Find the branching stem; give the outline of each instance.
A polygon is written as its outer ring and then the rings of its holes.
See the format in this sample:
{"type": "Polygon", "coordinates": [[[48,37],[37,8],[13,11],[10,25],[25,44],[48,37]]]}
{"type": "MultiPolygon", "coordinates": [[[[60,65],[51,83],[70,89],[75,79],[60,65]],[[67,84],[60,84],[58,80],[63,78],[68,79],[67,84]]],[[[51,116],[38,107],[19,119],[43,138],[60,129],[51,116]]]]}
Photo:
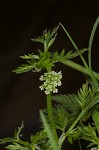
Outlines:
{"type": "Polygon", "coordinates": [[[61,135],[59,139],[59,146],[61,147],[63,143],[68,135],[76,125],[81,118],[84,114],[86,111],[84,110],[83,109],[77,118],[70,127],[65,134],[61,135]]]}
{"type": "MultiPolygon", "coordinates": [[[[89,73],[87,69],[83,66],[72,61],[68,60],[69,61],[63,61],[62,63],[70,67],[83,73],[87,75],[89,75],[89,73]]],[[[99,74],[94,71],[93,70],[93,74],[96,79],[99,80],[99,74]]]]}
{"type": "MultiPolygon", "coordinates": [[[[92,80],[95,84],[97,87],[98,83],[96,79],[93,74],[92,69],[90,66],[89,67],[86,61],[82,55],[83,54],[79,54],[80,57],[85,67],[88,72],[88,73],[92,80]]],[[[77,51],[79,52],[79,48],[78,47],[68,32],[62,24],[60,23],[61,26],[68,37],[72,44],[76,50],[77,51]]],[[[88,54],[89,54],[89,53],[88,52],[88,54]]],[[[91,60],[90,59],[90,61],[91,61],[91,60]]]]}

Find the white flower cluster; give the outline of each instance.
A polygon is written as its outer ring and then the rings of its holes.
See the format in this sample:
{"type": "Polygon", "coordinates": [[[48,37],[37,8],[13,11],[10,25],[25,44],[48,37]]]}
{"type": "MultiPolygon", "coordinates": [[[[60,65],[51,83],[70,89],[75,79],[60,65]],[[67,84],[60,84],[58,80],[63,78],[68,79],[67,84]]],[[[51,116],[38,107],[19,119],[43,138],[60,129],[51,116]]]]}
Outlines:
{"type": "Polygon", "coordinates": [[[61,86],[61,83],[62,75],[61,71],[57,73],[58,72],[52,71],[50,71],[48,72],[43,75],[41,75],[40,80],[40,81],[44,81],[44,83],[39,87],[41,90],[45,90],[45,94],[50,94],[51,92],[56,93],[58,92],[57,86],[61,86]]]}
{"type": "Polygon", "coordinates": [[[94,147],[95,148],[91,148],[91,150],[99,150],[98,148],[94,147]]]}

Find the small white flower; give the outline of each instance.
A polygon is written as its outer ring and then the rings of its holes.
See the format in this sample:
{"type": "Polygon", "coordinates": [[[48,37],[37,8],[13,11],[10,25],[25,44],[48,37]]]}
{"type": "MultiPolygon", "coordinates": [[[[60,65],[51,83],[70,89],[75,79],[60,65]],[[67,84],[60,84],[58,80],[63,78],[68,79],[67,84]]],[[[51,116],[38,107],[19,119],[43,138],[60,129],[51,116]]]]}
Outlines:
{"type": "Polygon", "coordinates": [[[54,91],[53,89],[53,93],[57,93],[58,91],[57,87],[54,91]]]}
{"type": "Polygon", "coordinates": [[[58,86],[61,86],[61,81],[59,81],[58,84],[58,86]]]}
{"type": "Polygon", "coordinates": [[[43,81],[43,75],[41,75],[40,79],[39,77],[40,81],[43,81]]]}
{"type": "Polygon", "coordinates": [[[40,81],[44,81],[44,82],[39,88],[42,90],[46,89],[45,90],[45,94],[50,94],[51,92],[56,93],[58,92],[57,86],[61,86],[61,83],[62,75],[61,71],[57,73],[58,72],[52,71],[50,71],[48,72],[43,75],[41,75],[40,79],[39,77],[40,81]]]}
{"type": "Polygon", "coordinates": [[[45,93],[46,95],[50,94],[50,92],[46,90],[45,89],[45,93]]]}
{"type": "Polygon", "coordinates": [[[44,87],[42,85],[38,87],[41,88],[39,89],[44,90],[44,87]]]}

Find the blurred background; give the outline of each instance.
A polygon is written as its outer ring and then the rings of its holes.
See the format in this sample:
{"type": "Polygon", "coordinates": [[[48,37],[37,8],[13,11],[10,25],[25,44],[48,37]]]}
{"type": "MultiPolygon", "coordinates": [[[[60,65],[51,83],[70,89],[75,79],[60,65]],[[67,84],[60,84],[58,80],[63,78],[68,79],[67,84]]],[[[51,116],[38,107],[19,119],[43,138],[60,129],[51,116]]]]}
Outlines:
{"type": "MultiPolygon", "coordinates": [[[[30,135],[36,132],[40,128],[39,119],[39,109],[42,109],[46,107],[46,99],[43,92],[38,88],[41,82],[37,79],[40,77],[40,73],[35,73],[31,72],[18,75],[12,72],[18,66],[23,62],[18,56],[30,53],[36,53],[38,48],[42,46],[30,40],[41,35],[42,35],[44,29],[51,29],[58,25],[60,21],[72,36],[74,40],[78,45],[79,48],[83,48],[88,47],[88,42],[92,27],[95,21],[99,14],[99,4],[98,0],[91,1],[87,0],[75,0],[77,1],[70,0],[66,0],[62,1],[58,0],[37,0],[35,1],[31,0],[25,1],[27,0],[13,0],[1,0],[0,3],[0,138],[8,136],[13,136],[14,129],[20,126],[23,120],[25,126],[23,130],[24,138],[28,139],[30,135]]],[[[60,64],[57,68],[58,70],[62,70],[63,74],[63,81],[62,86],[59,90],[59,92],[64,94],[76,92],[81,86],[84,81],[85,83],[84,77],[81,73],[71,69],[71,68],[64,66],[60,64]]],[[[67,52],[68,51],[73,49],[73,47],[68,39],[62,29],[59,29],[57,38],[54,44],[51,48],[54,50],[61,51],[64,47],[67,52]]],[[[93,45],[92,58],[93,67],[95,71],[99,71],[99,43],[98,45],[99,37],[99,29],[98,27],[95,37],[93,45]]],[[[76,144],[73,146],[67,143],[66,146],[71,149],[77,148],[76,144]]]]}

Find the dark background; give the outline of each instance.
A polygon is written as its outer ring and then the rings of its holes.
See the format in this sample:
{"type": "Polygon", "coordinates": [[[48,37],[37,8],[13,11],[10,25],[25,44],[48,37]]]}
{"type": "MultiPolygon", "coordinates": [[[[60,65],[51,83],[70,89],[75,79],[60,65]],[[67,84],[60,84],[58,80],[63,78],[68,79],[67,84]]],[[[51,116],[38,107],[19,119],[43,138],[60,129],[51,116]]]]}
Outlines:
{"type": "MultiPolygon", "coordinates": [[[[98,0],[91,1],[87,0],[75,0],[77,1],[70,0],[66,0],[62,1],[58,0],[44,0],[40,1],[38,0],[34,1],[18,0],[5,0],[0,2],[0,138],[13,135],[14,129],[21,125],[22,121],[24,121],[25,126],[23,130],[24,138],[28,138],[31,133],[35,133],[38,129],[40,127],[38,119],[39,115],[39,109],[46,107],[46,100],[44,95],[42,91],[38,88],[40,83],[38,79],[41,73],[34,73],[30,72],[19,75],[17,75],[12,72],[16,67],[22,63],[22,62],[18,56],[30,53],[35,53],[40,46],[40,45],[32,42],[31,39],[43,34],[42,33],[45,28],[51,29],[55,26],[60,22],[63,24],[72,36],[74,40],[78,45],[79,48],[83,48],[88,46],[88,42],[92,27],[95,21],[99,14],[99,5],[98,0]]],[[[58,91],[64,94],[76,92],[84,81],[84,76],[80,73],[65,66],[59,64],[58,69],[64,72],[62,88],[58,91]]],[[[61,28],[58,33],[58,36],[56,41],[51,50],[56,50],[61,51],[64,47],[67,51],[73,49],[71,44],[61,28]]],[[[94,70],[99,71],[99,47],[98,43],[99,35],[99,27],[95,36],[93,47],[93,57],[92,61],[94,70]]],[[[72,149],[75,147],[68,146],[72,149]]]]}

